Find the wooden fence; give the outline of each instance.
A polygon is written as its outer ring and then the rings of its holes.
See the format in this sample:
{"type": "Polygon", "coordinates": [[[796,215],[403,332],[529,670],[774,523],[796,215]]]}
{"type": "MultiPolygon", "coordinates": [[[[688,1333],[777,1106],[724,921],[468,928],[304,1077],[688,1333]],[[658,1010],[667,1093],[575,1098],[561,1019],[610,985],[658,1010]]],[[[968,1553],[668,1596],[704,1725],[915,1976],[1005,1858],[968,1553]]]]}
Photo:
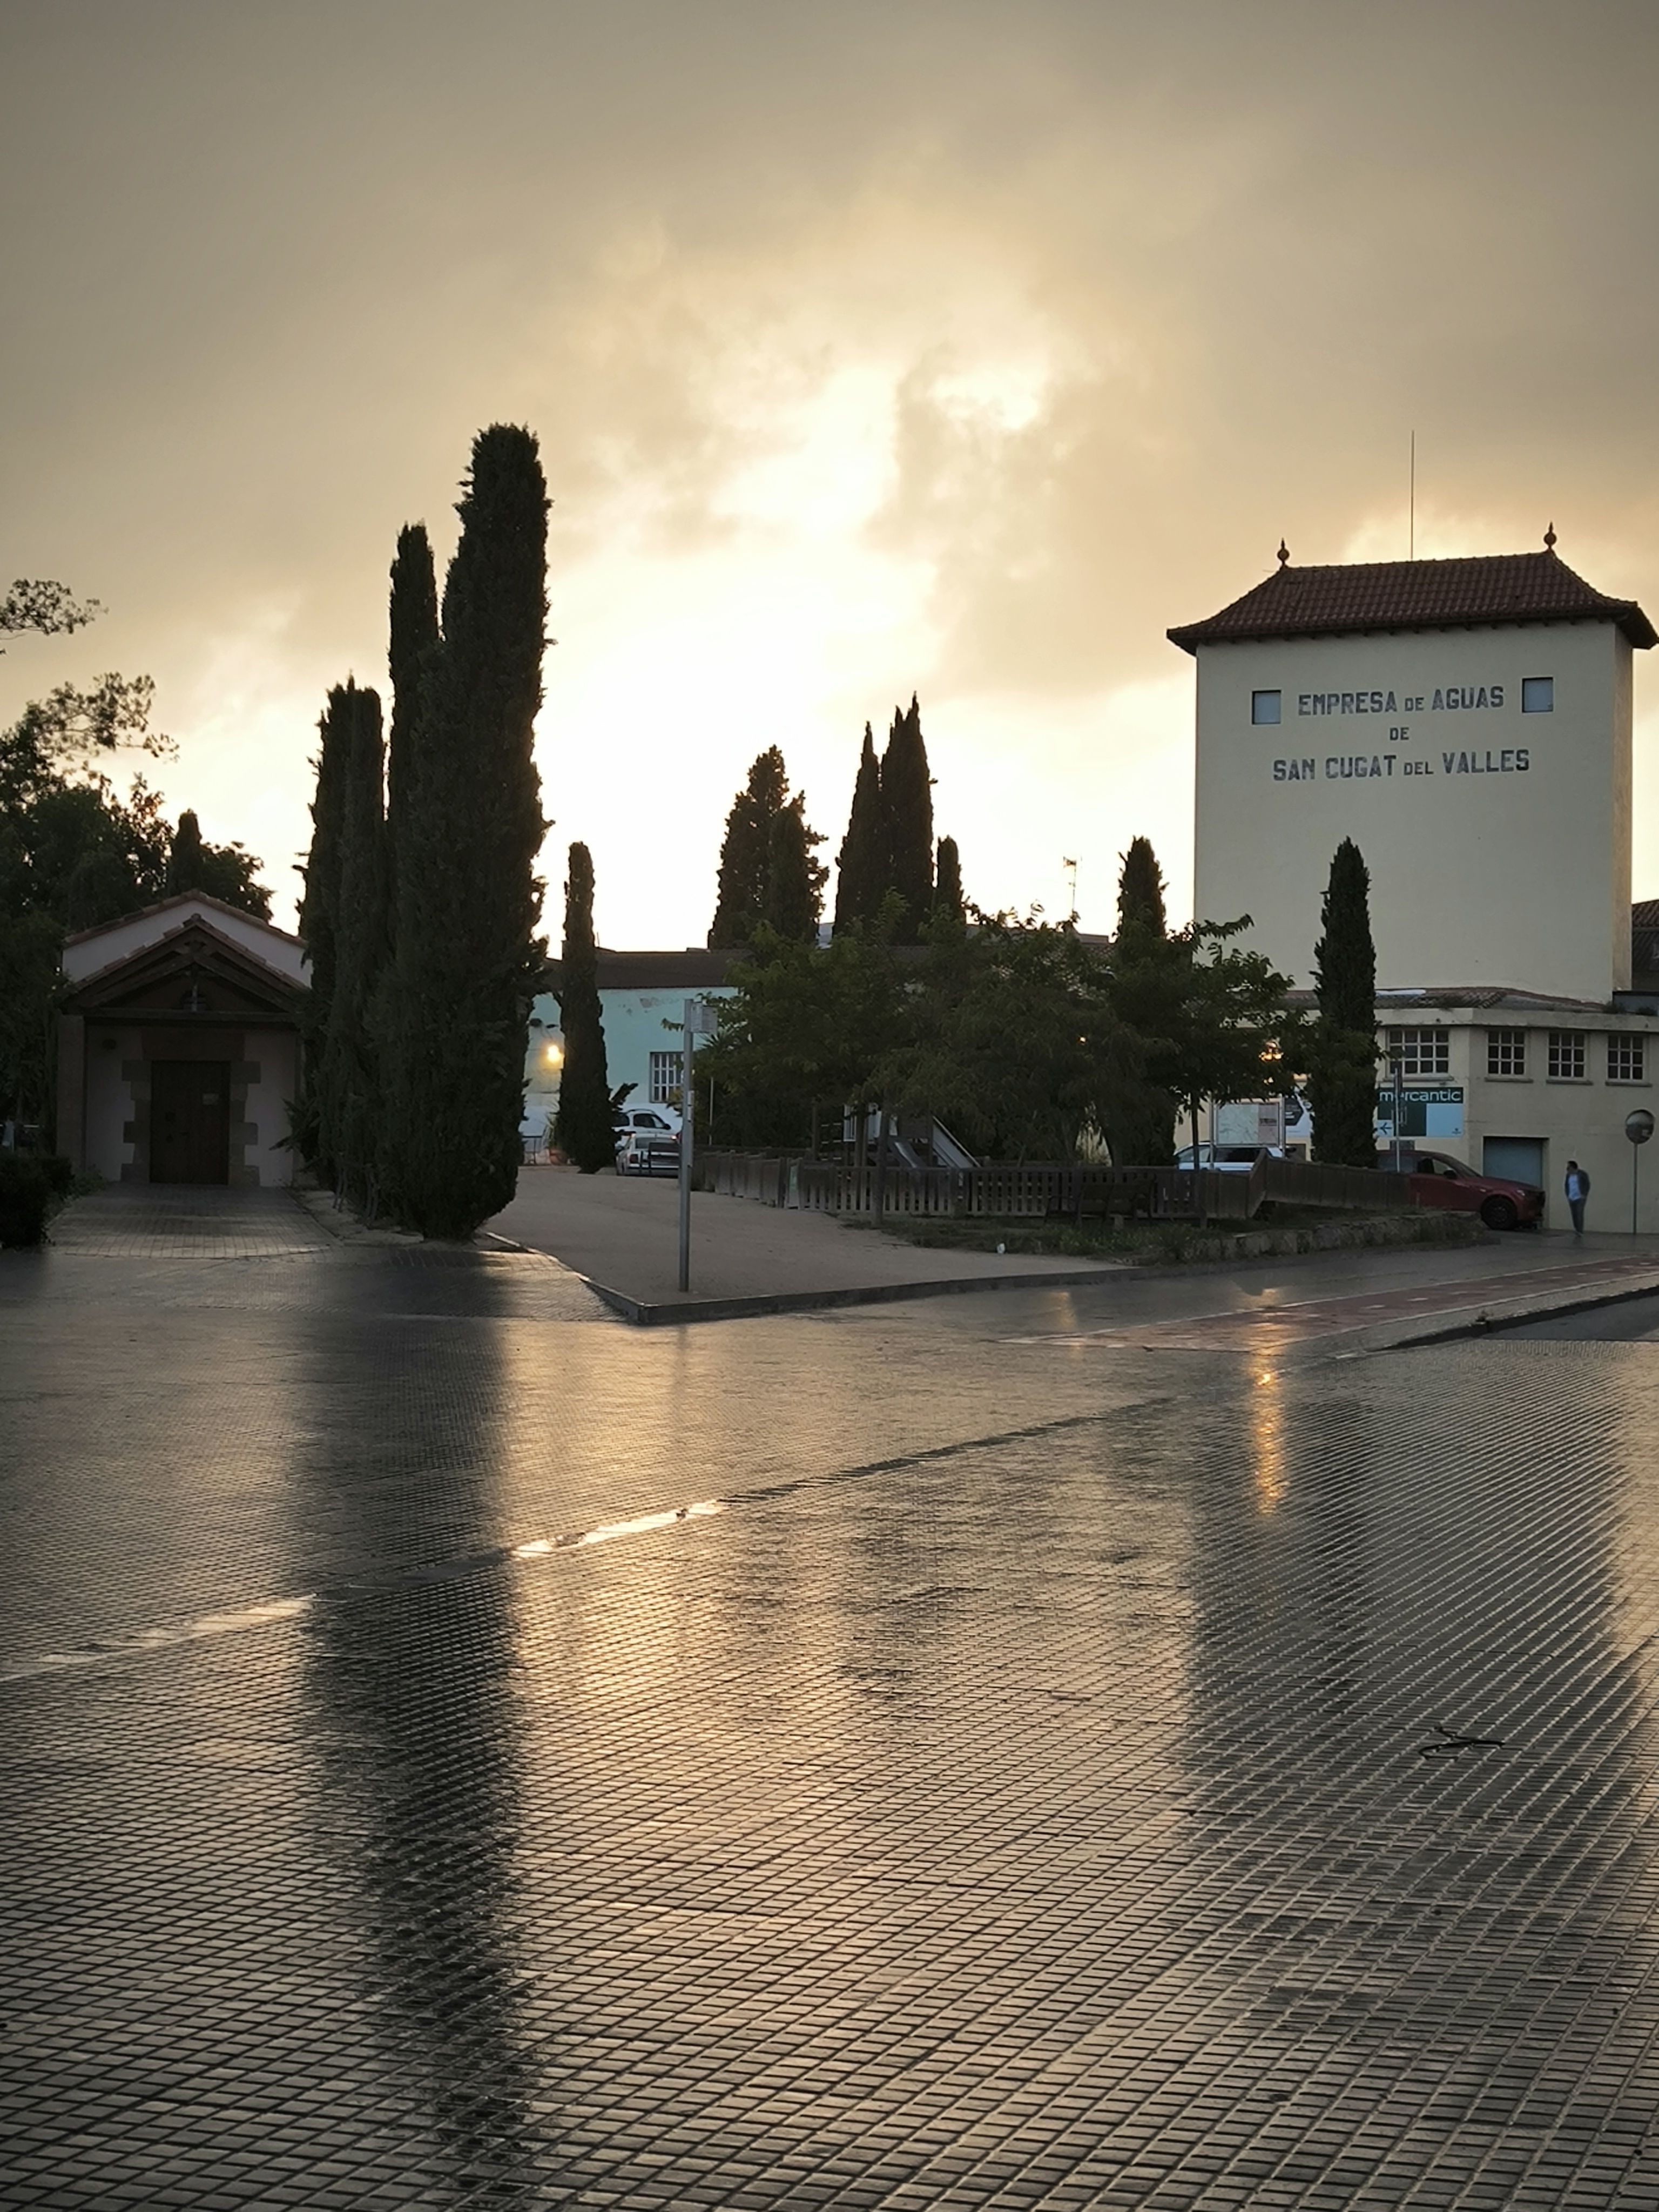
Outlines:
{"type": "Polygon", "coordinates": [[[794,1155],[706,1151],[693,1157],[697,1188],[780,1207],[843,1214],[1026,1218],[1243,1220],[1253,1218],[1265,1201],[1311,1207],[1376,1212],[1404,1209],[1413,1204],[1407,1176],[1270,1158],[1257,1161],[1247,1173],[1168,1168],[1115,1168],[1046,1164],[987,1165],[964,1169],[852,1166],[794,1155]]]}

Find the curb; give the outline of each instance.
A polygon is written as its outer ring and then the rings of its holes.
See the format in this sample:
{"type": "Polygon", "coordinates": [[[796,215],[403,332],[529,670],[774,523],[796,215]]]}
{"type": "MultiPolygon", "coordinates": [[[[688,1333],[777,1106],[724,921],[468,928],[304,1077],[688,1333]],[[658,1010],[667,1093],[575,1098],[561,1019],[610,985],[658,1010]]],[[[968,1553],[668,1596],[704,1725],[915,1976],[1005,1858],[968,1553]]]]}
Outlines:
{"type": "Polygon", "coordinates": [[[633,1326],[653,1327],[705,1321],[720,1321],[985,1291],[1074,1287],[1096,1283],[1122,1272],[1116,1268],[1098,1267],[1087,1269],[979,1276],[831,1290],[756,1295],[751,1297],[652,1303],[639,1301],[588,1276],[580,1278],[605,1304],[633,1326]]]}
{"type": "Polygon", "coordinates": [[[1405,1349],[1498,1334],[1539,1321],[1613,1306],[1659,1295],[1659,1269],[1651,1279],[1637,1285],[1545,1298],[1520,1309],[1492,1311],[1483,1309],[1470,1319],[1414,1329],[1408,1324],[1406,1331],[1366,1348],[1378,1350],[1405,1349]]]}

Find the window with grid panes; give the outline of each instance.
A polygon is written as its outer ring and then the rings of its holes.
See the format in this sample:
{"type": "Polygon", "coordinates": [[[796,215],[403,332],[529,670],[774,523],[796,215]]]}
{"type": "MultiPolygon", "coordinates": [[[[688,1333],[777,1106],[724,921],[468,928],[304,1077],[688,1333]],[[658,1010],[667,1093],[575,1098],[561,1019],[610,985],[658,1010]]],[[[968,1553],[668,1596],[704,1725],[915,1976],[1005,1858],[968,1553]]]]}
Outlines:
{"type": "Polygon", "coordinates": [[[1521,1077],[1526,1073],[1525,1030],[1521,1029],[1494,1029],[1487,1031],[1487,1073],[1489,1076],[1521,1077]]]}
{"type": "Polygon", "coordinates": [[[655,1104],[673,1104],[678,1103],[683,1073],[681,1052],[669,1051],[652,1051],[650,1057],[648,1092],[649,1103],[655,1104]]]}
{"type": "Polygon", "coordinates": [[[1548,1033],[1547,1073],[1551,1078],[1559,1079],[1583,1079],[1586,1073],[1586,1033],[1578,1031],[1553,1030],[1548,1033]]]}
{"type": "Polygon", "coordinates": [[[1402,1076],[1407,1079],[1447,1075],[1449,1072],[1449,1032],[1444,1027],[1389,1029],[1386,1033],[1388,1054],[1390,1062],[1398,1055],[1402,1076]]]}
{"type": "Polygon", "coordinates": [[[1611,1082],[1643,1082],[1645,1079],[1645,1038],[1638,1035],[1610,1035],[1607,1039],[1607,1079],[1611,1082]]]}

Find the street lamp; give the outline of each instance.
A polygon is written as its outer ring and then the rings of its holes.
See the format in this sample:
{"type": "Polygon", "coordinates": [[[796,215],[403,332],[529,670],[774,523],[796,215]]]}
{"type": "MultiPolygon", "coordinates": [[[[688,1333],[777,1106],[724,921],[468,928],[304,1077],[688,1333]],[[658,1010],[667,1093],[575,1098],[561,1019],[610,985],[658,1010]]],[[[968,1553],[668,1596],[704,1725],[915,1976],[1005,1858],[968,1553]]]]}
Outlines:
{"type": "Polygon", "coordinates": [[[1625,1133],[1632,1146],[1632,1236],[1638,1234],[1638,1200],[1640,1148],[1653,1136],[1656,1125],[1654,1114],[1644,1109],[1637,1109],[1629,1113],[1625,1122],[1625,1133]]]}
{"type": "Polygon", "coordinates": [[[706,1001],[690,1000],[684,1001],[683,1059],[679,1152],[678,1287],[682,1293],[690,1291],[690,1200],[695,1095],[693,1073],[696,1037],[713,1034],[717,1027],[716,1009],[706,1001]]]}

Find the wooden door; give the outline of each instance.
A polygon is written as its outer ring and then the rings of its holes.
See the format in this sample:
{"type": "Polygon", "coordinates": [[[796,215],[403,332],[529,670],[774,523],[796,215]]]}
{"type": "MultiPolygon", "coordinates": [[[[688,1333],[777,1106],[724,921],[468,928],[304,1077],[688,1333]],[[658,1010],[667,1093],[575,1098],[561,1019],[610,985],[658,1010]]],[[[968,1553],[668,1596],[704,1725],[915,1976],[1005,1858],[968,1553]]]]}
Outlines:
{"type": "Polygon", "coordinates": [[[151,1101],[150,1182],[156,1183],[227,1184],[228,1180],[229,1121],[229,1063],[199,1060],[156,1061],[150,1063],[151,1101]]]}

